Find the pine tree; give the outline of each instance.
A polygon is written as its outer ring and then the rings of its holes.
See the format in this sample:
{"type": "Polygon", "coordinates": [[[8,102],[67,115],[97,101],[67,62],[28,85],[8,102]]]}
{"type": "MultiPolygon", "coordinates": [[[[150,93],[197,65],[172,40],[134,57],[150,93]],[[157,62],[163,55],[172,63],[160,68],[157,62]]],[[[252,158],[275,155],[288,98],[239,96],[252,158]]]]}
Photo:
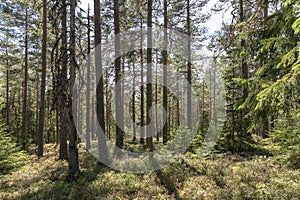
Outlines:
{"type": "Polygon", "coordinates": [[[147,147],[152,151],[153,151],[153,138],[152,136],[153,126],[151,122],[151,117],[153,117],[153,114],[151,108],[153,99],[152,94],[152,10],[153,4],[152,0],[148,0],[147,7],[148,5],[147,26],[148,26],[147,31],[147,90],[147,116],[146,143],[147,147]]]}
{"type": "MultiPolygon", "coordinates": [[[[77,142],[77,132],[74,120],[73,111],[72,113],[73,103],[72,98],[70,93],[69,98],[69,105],[68,107],[70,120],[69,141],[69,149],[68,168],[68,172],[70,179],[70,180],[74,180],[79,173],[80,172],[79,167],[78,155],[77,142]]],[[[76,0],[71,0],[70,4],[70,86],[69,90],[72,91],[75,82],[76,74],[76,41],[76,20],[76,0]]]]}
{"type": "Polygon", "coordinates": [[[45,100],[46,80],[46,75],[47,55],[47,4],[46,0],[44,0],[43,3],[43,37],[42,56],[42,71],[41,90],[41,102],[39,116],[39,124],[37,140],[38,150],[37,154],[39,157],[43,156],[43,142],[44,132],[45,104],[45,100]]]}
{"type": "Polygon", "coordinates": [[[121,65],[120,50],[121,46],[120,39],[120,21],[119,0],[114,0],[114,20],[115,48],[115,76],[116,92],[115,96],[116,102],[116,142],[117,147],[122,148],[123,144],[123,127],[124,129],[123,122],[124,124],[123,114],[121,111],[121,101],[120,101],[122,97],[120,84],[119,82],[121,78],[121,65]]]}

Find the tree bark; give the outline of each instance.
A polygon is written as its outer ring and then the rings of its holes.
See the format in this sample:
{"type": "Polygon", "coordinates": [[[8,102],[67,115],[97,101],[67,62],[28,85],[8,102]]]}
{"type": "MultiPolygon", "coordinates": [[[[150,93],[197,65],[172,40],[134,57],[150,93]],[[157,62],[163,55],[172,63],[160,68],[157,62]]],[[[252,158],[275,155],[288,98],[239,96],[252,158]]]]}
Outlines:
{"type": "MultiPolygon", "coordinates": [[[[73,180],[75,179],[77,174],[79,174],[80,170],[79,169],[78,152],[77,145],[77,132],[76,127],[74,123],[74,118],[72,110],[73,104],[72,100],[72,96],[70,93],[69,98],[69,112],[70,122],[69,149],[68,170],[68,174],[70,179],[73,180]]],[[[70,87],[69,89],[71,94],[72,92],[75,81],[76,76],[75,72],[76,68],[76,52],[75,54],[76,48],[76,37],[75,33],[76,29],[76,15],[75,11],[76,7],[76,0],[71,0],[70,3],[71,3],[70,12],[70,87]]]]}
{"type": "Polygon", "coordinates": [[[63,8],[62,12],[62,36],[61,57],[62,55],[61,71],[59,75],[58,92],[58,101],[60,125],[59,131],[60,133],[60,141],[59,158],[62,160],[67,160],[68,158],[67,143],[67,135],[68,127],[67,125],[69,124],[68,119],[68,114],[63,102],[64,102],[67,97],[67,70],[68,61],[67,46],[67,7],[66,0],[62,0],[62,4],[63,8]]]}
{"type": "Polygon", "coordinates": [[[136,141],[137,137],[136,139],[136,121],[135,100],[136,90],[135,92],[136,82],[136,77],[135,64],[133,60],[131,59],[133,67],[133,87],[132,102],[132,107],[133,123],[133,141],[136,141]]]}
{"type": "Polygon", "coordinates": [[[142,18],[141,16],[140,29],[141,29],[140,32],[141,36],[140,45],[140,59],[141,77],[141,100],[140,104],[141,120],[140,140],[140,144],[144,144],[145,143],[144,138],[145,133],[144,124],[144,70],[143,61],[144,63],[143,54],[143,25],[142,18]]]}
{"type": "Polygon", "coordinates": [[[98,121],[102,131],[98,130],[97,132],[98,144],[98,150],[99,158],[103,158],[106,159],[107,157],[107,149],[105,137],[106,129],[105,124],[104,103],[103,74],[102,64],[101,43],[101,14],[100,1],[98,0],[94,0],[94,4],[95,26],[95,54],[96,76],[96,81],[98,81],[96,88],[96,112],[98,121]]]}
{"type": "MultiPolygon", "coordinates": [[[[266,118],[264,121],[264,123],[262,127],[262,132],[261,134],[262,138],[266,138],[268,134],[269,130],[269,120],[267,115],[266,118]]],[[[268,22],[267,21],[268,16],[269,4],[269,0],[264,0],[263,3],[263,13],[264,23],[268,22]]],[[[268,55],[269,51],[265,52],[266,55],[268,55]]],[[[269,61],[266,60],[264,64],[269,61]]],[[[266,23],[264,26],[266,27],[266,23]]]]}
{"type": "Polygon", "coordinates": [[[24,77],[23,96],[23,101],[22,120],[21,135],[22,149],[26,149],[27,143],[27,136],[28,138],[27,131],[28,122],[27,117],[27,99],[28,81],[28,30],[28,9],[26,6],[25,17],[25,56],[24,73],[24,77]]]}
{"type": "Polygon", "coordinates": [[[192,79],[191,62],[191,32],[190,15],[190,0],[187,0],[187,23],[188,41],[188,50],[187,48],[188,55],[187,72],[187,79],[188,83],[187,90],[187,124],[190,130],[192,128],[191,121],[191,97],[192,87],[191,89],[192,79]]]}
{"type": "Polygon", "coordinates": [[[168,130],[169,132],[168,121],[168,96],[167,83],[168,85],[167,77],[168,73],[167,60],[168,55],[167,51],[168,37],[167,28],[168,30],[168,15],[167,0],[164,0],[164,45],[162,54],[163,66],[163,86],[164,84],[163,91],[163,106],[166,113],[166,121],[163,127],[163,144],[166,144],[168,140],[168,130]]]}
{"type": "Polygon", "coordinates": [[[146,142],[147,148],[149,148],[151,152],[152,150],[153,152],[153,138],[151,134],[152,134],[153,129],[152,124],[154,123],[151,123],[152,112],[150,109],[152,105],[152,79],[152,6],[153,2],[152,0],[148,0],[148,5],[147,26],[148,26],[147,33],[147,89],[146,87],[147,93],[147,120],[146,137],[147,135],[146,142]]]}
{"type": "MultiPolygon", "coordinates": [[[[88,149],[88,151],[91,147],[91,143],[90,124],[90,103],[91,103],[90,98],[90,77],[91,79],[90,72],[90,61],[88,61],[87,68],[87,77],[86,94],[86,149],[88,149]]],[[[90,8],[88,4],[88,6],[88,43],[88,48],[87,52],[88,56],[90,56],[91,50],[90,31],[91,33],[90,24],[90,8]]]]}
{"type": "Polygon", "coordinates": [[[9,65],[8,50],[7,48],[9,47],[6,47],[6,126],[7,124],[9,131],[10,129],[10,104],[9,87],[9,65]]]}
{"type": "MultiPolygon", "coordinates": [[[[156,52],[156,58],[155,73],[155,105],[159,105],[158,104],[158,52],[156,52]]],[[[159,137],[160,131],[159,133],[158,118],[158,113],[157,106],[155,108],[155,128],[156,126],[155,130],[157,131],[156,135],[156,139],[158,143],[159,141],[159,137]]]]}
{"type": "Polygon", "coordinates": [[[44,139],[43,141],[44,133],[44,129],[45,109],[45,99],[46,79],[46,75],[47,55],[47,1],[43,0],[43,31],[42,50],[42,75],[41,84],[40,103],[39,122],[39,126],[37,138],[38,151],[37,153],[38,157],[42,157],[43,155],[43,147],[44,139]]]}
{"type": "Polygon", "coordinates": [[[122,148],[123,144],[123,132],[122,130],[124,121],[123,117],[123,113],[121,111],[121,105],[122,107],[120,99],[121,101],[122,96],[121,91],[121,84],[118,84],[119,81],[121,77],[121,65],[120,52],[120,48],[121,46],[119,32],[120,34],[120,19],[119,14],[120,16],[119,5],[119,0],[114,0],[114,17],[115,47],[115,77],[116,91],[115,95],[116,103],[116,142],[117,147],[122,148]]]}
{"type": "MultiPolygon", "coordinates": [[[[242,77],[244,80],[248,80],[248,66],[244,57],[242,57],[241,66],[242,77]]],[[[245,22],[244,21],[244,9],[243,0],[239,0],[240,22],[241,23],[245,22]]],[[[245,118],[245,111],[243,111],[242,114],[242,135],[245,136],[247,132],[247,123],[244,118],[245,118]]],[[[243,94],[243,98],[245,101],[248,96],[249,92],[246,85],[245,87],[244,85],[243,94]]],[[[246,41],[245,39],[241,39],[241,48],[247,47],[246,46],[246,41]]]]}
{"type": "Polygon", "coordinates": [[[36,146],[38,145],[38,141],[37,140],[39,132],[39,117],[40,101],[40,93],[39,88],[40,88],[39,84],[40,80],[39,76],[40,78],[38,71],[36,74],[36,111],[35,109],[36,115],[36,125],[35,142],[36,146]]]}

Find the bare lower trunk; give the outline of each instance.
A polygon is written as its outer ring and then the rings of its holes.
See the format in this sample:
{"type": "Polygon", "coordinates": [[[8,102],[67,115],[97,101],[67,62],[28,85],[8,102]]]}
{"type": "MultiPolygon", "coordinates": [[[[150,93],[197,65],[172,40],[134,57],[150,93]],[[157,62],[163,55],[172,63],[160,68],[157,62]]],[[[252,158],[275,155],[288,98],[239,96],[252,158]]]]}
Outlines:
{"type": "Polygon", "coordinates": [[[95,55],[96,75],[96,79],[98,82],[96,88],[96,112],[98,121],[102,131],[98,130],[97,134],[98,144],[98,152],[100,160],[107,159],[107,149],[105,137],[106,130],[105,123],[104,106],[103,75],[102,63],[101,46],[101,23],[100,2],[99,0],[95,0],[94,3],[95,26],[95,55]]]}
{"type": "Polygon", "coordinates": [[[42,70],[41,89],[40,103],[39,122],[39,127],[37,137],[38,135],[37,140],[38,150],[37,154],[39,157],[43,156],[43,145],[44,139],[43,141],[44,133],[44,129],[45,109],[45,97],[46,79],[46,75],[47,55],[47,1],[43,0],[43,35],[42,54],[42,70]]]}
{"type": "Polygon", "coordinates": [[[67,46],[67,17],[66,0],[63,0],[62,3],[63,8],[62,21],[62,36],[61,57],[62,55],[61,71],[59,75],[58,90],[58,105],[60,124],[59,130],[60,140],[59,158],[63,160],[67,160],[68,158],[67,143],[67,135],[68,127],[67,125],[69,124],[68,119],[68,115],[67,110],[65,107],[65,102],[64,102],[67,97],[67,67],[68,63],[67,46]]]}
{"type": "MultiPolygon", "coordinates": [[[[68,169],[68,173],[71,180],[73,180],[80,171],[79,168],[78,154],[77,143],[77,134],[76,127],[74,123],[74,119],[72,109],[73,106],[72,97],[70,93],[69,100],[69,114],[70,120],[69,141],[69,150],[68,169]]],[[[75,18],[76,0],[71,0],[70,17],[70,86],[69,90],[72,92],[75,81],[75,76],[76,76],[75,72],[76,66],[76,56],[75,51],[76,47],[75,38],[76,40],[75,29],[76,31],[75,18]]]]}
{"type": "Polygon", "coordinates": [[[162,54],[163,66],[163,106],[166,112],[166,119],[167,119],[163,127],[163,144],[167,144],[166,143],[168,140],[168,133],[169,129],[168,124],[168,98],[167,83],[168,85],[167,78],[168,73],[167,60],[168,55],[167,51],[168,37],[167,33],[168,25],[168,17],[167,0],[164,0],[164,45],[162,54]]]}
{"type": "Polygon", "coordinates": [[[24,76],[23,95],[23,104],[22,119],[21,136],[22,148],[25,149],[26,149],[27,141],[27,136],[28,138],[27,131],[28,122],[27,119],[27,93],[28,87],[27,89],[28,83],[28,30],[28,9],[26,6],[26,11],[25,16],[26,20],[25,25],[25,57],[24,72],[24,76]]]}
{"type": "Polygon", "coordinates": [[[152,105],[152,79],[152,4],[152,0],[148,0],[148,10],[147,23],[148,27],[147,34],[147,84],[146,88],[147,92],[147,123],[146,136],[147,134],[146,143],[148,149],[149,147],[150,151],[153,151],[153,138],[151,134],[152,134],[153,128],[153,123],[151,123],[151,121],[152,113],[150,109],[152,105]]]}
{"type": "Polygon", "coordinates": [[[191,103],[192,103],[191,100],[192,87],[191,89],[192,79],[191,62],[191,32],[190,15],[190,1],[188,0],[187,3],[187,18],[188,44],[188,55],[187,72],[187,79],[188,83],[187,90],[187,124],[190,130],[192,127],[191,120],[191,108],[192,110],[191,103]]]}
{"type": "MultiPolygon", "coordinates": [[[[114,17],[115,39],[115,56],[116,54],[115,63],[115,74],[116,94],[115,99],[120,100],[121,100],[122,96],[121,91],[121,85],[119,84],[118,83],[121,77],[121,69],[120,48],[120,44],[121,46],[119,32],[120,34],[120,19],[119,14],[120,16],[119,7],[119,0],[114,0],[114,17]]],[[[117,147],[122,148],[123,144],[123,131],[122,131],[124,120],[121,106],[122,107],[121,101],[116,101],[116,143],[117,147]]]]}

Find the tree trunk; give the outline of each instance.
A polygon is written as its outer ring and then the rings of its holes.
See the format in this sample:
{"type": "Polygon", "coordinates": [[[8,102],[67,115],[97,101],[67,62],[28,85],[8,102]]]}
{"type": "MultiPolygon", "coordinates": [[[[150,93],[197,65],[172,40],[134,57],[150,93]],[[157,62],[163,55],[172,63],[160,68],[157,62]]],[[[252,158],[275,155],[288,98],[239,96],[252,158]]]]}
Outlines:
{"type": "Polygon", "coordinates": [[[96,76],[96,82],[98,79],[98,82],[96,88],[96,108],[97,118],[100,126],[102,130],[103,131],[97,132],[98,144],[98,150],[99,158],[107,158],[107,149],[105,137],[106,130],[105,127],[104,101],[103,78],[102,60],[101,47],[101,13],[100,2],[99,0],[95,0],[94,3],[95,26],[95,54],[96,76]]]}
{"type": "Polygon", "coordinates": [[[38,157],[42,157],[43,155],[43,147],[44,139],[43,141],[44,133],[44,129],[45,109],[45,97],[46,79],[46,75],[47,55],[47,1],[43,0],[43,31],[42,50],[42,75],[41,84],[40,103],[39,122],[39,127],[37,137],[38,152],[37,153],[38,157]]]}
{"type": "MultiPolygon", "coordinates": [[[[80,171],[79,168],[78,154],[77,143],[77,132],[76,127],[74,123],[74,118],[72,110],[73,104],[72,100],[72,96],[70,93],[69,98],[69,115],[70,119],[69,142],[69,149],[68,170],[68,174],[71,180],[73,180],[80,171]]],[[[75,55],[76,47],[76,34],[75,36],[76,26],[75,22],[76,18],[75,14],[76,4],[76,0],[71,0],[70,3],[71,3],[70,12],[70,87],[69,89],[71,94],[72,92],[75,81],[76,73],[75,75],[76,65],[76,53],[75,55]]]]}
{"type": "Polygon", "coordinates": [[[132,68],[133,72],[133,87],[132,102],[132,107],[133,123],[133,141],[136,141],[137,137],[136,139],[136,115],[135,111],[136,113],[135,108],[135,99],[136,91],[135,93],[136,81],[136,76],[135,67],[135,63],[132,59],[133,69],[132,68]]]}
{"type": "Polygon", "coordinates": [[[168,133],[169,129],[168,124],[168,94],[167,83],[168,85],[167,79],[168,71],[167,62],[168,52],[167,54],[168,35],[167,31],[168,27],[168,15],[167,0],[164,0],[164,43],[162,55],[163,65],[163,107],[166,113],[166,121],[163,127],[163,145],[164,143],[165,145],[168,140],[168,133]]]}
{"type": "MultiPolygon", "coordinates": [[[[176,83],[176,88],[178,97],[176,99],[176,108],[177,114],[176,118],[177,116],[176,120],[177,124],[176,122],[177,128],[180,126],[180,101],[179,97],[180,99],[180,94],[179,85],[178,81],[176,83]]],[[[179,74],[179,73],[178,69],[177,72],[177,80],[181,80],[180,79],[179,74]]]]}
{"type": "Polygon", "coordinates": [[[40,99],[40,95],[39,88],[40,88],[39,84],[40,78],[39,79],[39,74],[37,71],[36,76],[36,111],[35,109],[36,115],[36,125],[35,142],[36,146],[38,146],[38,142],[37,140],[39,132],[39,113],[40,105],[39,103],[40,99]]]}
{"type": "MultiPolygon", "coordinates": [[[[264,123],[262,127],[262,132],[261,134],[262,138],[266,138],[268,134],[269,130],[269,120],[267,115],[266,118],[264,121],[264,123]]],[[[263,3],[263,13],[264,23],[268,22],[267,21],[268,15],[269,4],[269,0],[264,0],[263,3]]],[[[269,51],[265,52],[266,55],[268,55],[269,51]]],[[[268,62],[266,59],[265,63],[268,62]]],[[[266,57],[267,59],[267,56],[266,57]]]]}
{"type": "Polygon", "coordinates": [[[27,143],[27,136],[28,138],[27,131],[28,122],[27,115],[27,103],[28,77],[28,30],[28,9],[26,6],[25,17],[25,56],[24,73],[24,77],[23,96],[23,101],[22,120],[21,135],[22,145],[22,149],[26,149],[27,143]]]}
{"type": "Polygon", "coordinates": [[[187,79],[188,83],[187,90],[187,124],[190,130],[192,128],[191,121],[191,97],[192,87],[191,89],[192,79],[191,62],[191,32],[190,15],[190,0],[187,0],[187,23],[188,41],[188,50],[187,48],[188,55],[187,72],[187,79]]]}
{"type": "MultiPolygon", "coordinates": [[[[248,66],[244,57],[242,57],[241,65],[242,65],[241,69],[242,73],[242,78],[246,80],[248,79],[248,66]]],[[[245,118],[245,111],[243,111],[242,114],[242,135],[245,136],[247,132],[247,124],[244,118],[245,118]]],[[[240,18],[240,23],[243,23],[244,21],[244,11],[243,0],[239,0],[240,18]]],[[[244,86],[243,93],[243,98],[245,101],[247,97],[249,92],[246,86],[244,86]]],[[[242,48],[246,47],[246,41],[245,39],[241,39],[241,46],[242,48]]]]}
{"type": "MultiPolygon", "coordinates": [[[[155,73],[155,105],[159,105],[158,104],[158,52],[156,52],[156,58],[155,73]]],[[[158,113],[157,106],[155,108],[155,124],[156,130],[155,128],[156,132],[157,130],[156,137],[157,142],[159,142],[159,137],[160,131],[159,133],[158,118],[158,113]]]]}
{"type": "Polygon", "coordinates": [[[144,144],[145,143],[144,138],[145,133],[144,124],[144,71],[143,60],[144,62],[143,55],[143,25],[142,18],[141,16],[140,31],[141,36],[140,45],[140,58],[141,76],[141,103],[140,101],[141,120],[140,140],[140,144],[144,144]]]}
{"type": "MultiPolygon", "coordinates": [[[[91,147],[91,142],[90,137],[91,139],[90,128],[90,91],[90,61],[88,61],[87,70],[87,77],[86,94],[86,149],[88,149],[88,151],[91,147]]],[[[91,50],[90,31],[91,33],[90,24],[90,8],[88,4],[88,6],[88,43],[88,48],[87,52],[88,56],[90,56],[91,50]]]]}
{"type": "Polygon", "coordinates": [[[148,0],[148,7],[147,26],[148,26],[147,33],[147,89],[146,87],[147,93],[147,117],[146,142],[147,148],[149,148],[151,152],[152,150],[153,152],[153,138],[151,134],[152,134],[153,129],[151,121],[152,113],[150,109],[152,105],[152,59],[152,4],[153,4],[152,0],[148,0]]]}
{"type": "MultiPolygon", "coordinates": [[[[92,98],[91,101],[92,101],[91,103],[92,107],[91,110],[92,108],[91,115],[91,132],[92,140],[95,140],[96,139],[96,135],[95,130],[96,130],[95,125],[95,120],[96,122],[95,117],[96,116],[95,109],[95,94],[94,94],[90,97],[92,98]]],[[[92,82],[94,88],[95,85],[95,84],[96,83],[92,82]]]]}
{"type": "Polygon", "coordinates": [[[119,8],[119,0],[114,0],[114,17],[115,39],[115,57],[116,55],[115,62],[115,77],[116,91],[115,95],[116,103],[116,142],[117,147],[122,148],[123,144],[123,133],[122,129],[124,121],[123,117],[123,113],[121,111],[121,105],[121,101],[118,101],[122,98],[121,89],[121,84],[118,84],[118,83],[120,79],[121,68],[120,49],[121,46],[119,32],[120,34],[120,22],[119,13],[120,15],[119,8]]]}
{"type": "Polygon", "coordinates": [[[59,127],[60,135],[60,141],[59,158],[63,160],[67,160],[68,158],[67,143],[67,133],[68,129],[67,125],[69,124],[67,115],[68,115],[67,111],[65,107],[64,102],[67,97],[67,72],[68,59],[67,48],[67,7],[66,0],[62,0],[63,11],[62,16],[62,39],[61,54],[62,56],[61,71],[59,75],[58,92],[58,105],[60,124],[60,129],[59,127]]]}
{"type": "Polygon", "coordinates": [[[105,89],[106,91],[106,95],[105,100],[106,98],[106,134],[110,140],[111,137],[110,134],[110,108],[109,91],[109,78],[110,80],[108,69],[105,70],[106,78],[106,85],[105,89]]]}
{"type": "Polygon", "coordinates": [[[56,136],[55,137],[55,142],[57,146],[59,143],[59,112],[57,107],[56,109],[56,113],[55,116],[56,114],[55,119],[56,117],[55,122],[55,132],[56,136]]]}
{"type": "Polygon", "coordinates": [[[10,100],[9,93],[9,63],[8,52],[7,48],[9,47],[6,47],[6,125],[8,126],[9,132],[10,130],[10,103],[9,98],[10,100]]]}

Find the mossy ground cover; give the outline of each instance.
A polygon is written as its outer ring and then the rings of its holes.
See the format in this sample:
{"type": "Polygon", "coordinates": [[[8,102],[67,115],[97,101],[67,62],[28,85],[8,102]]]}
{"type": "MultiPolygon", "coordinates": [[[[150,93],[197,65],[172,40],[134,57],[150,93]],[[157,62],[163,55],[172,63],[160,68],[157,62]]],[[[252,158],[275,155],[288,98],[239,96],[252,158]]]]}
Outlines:
{"type": "Polygon", "coordinates": [[[186,156],[164,169],[154,172],[146,174],[138,174],[122,173],[111,169],[102,165],[97,164],[96,160],[87,152],[81,148],[80,153],[80,159],[81,173],[77,181],[69,182],[67,175],[67,162],[58,160],[58,148],[53,145],[45,145],[46,152],[44,157],[40,159],[33,155],[28,156],[28,160],[24,161],[23,165],[16,170],[0,176],[0,199],[117,199],[299,199],[300,195],[300,171],[289,167],[276,161],[276,158],[263,156],[242,156],[234,154],[216,154],[204,159],[196,156],[186,156]]]}

